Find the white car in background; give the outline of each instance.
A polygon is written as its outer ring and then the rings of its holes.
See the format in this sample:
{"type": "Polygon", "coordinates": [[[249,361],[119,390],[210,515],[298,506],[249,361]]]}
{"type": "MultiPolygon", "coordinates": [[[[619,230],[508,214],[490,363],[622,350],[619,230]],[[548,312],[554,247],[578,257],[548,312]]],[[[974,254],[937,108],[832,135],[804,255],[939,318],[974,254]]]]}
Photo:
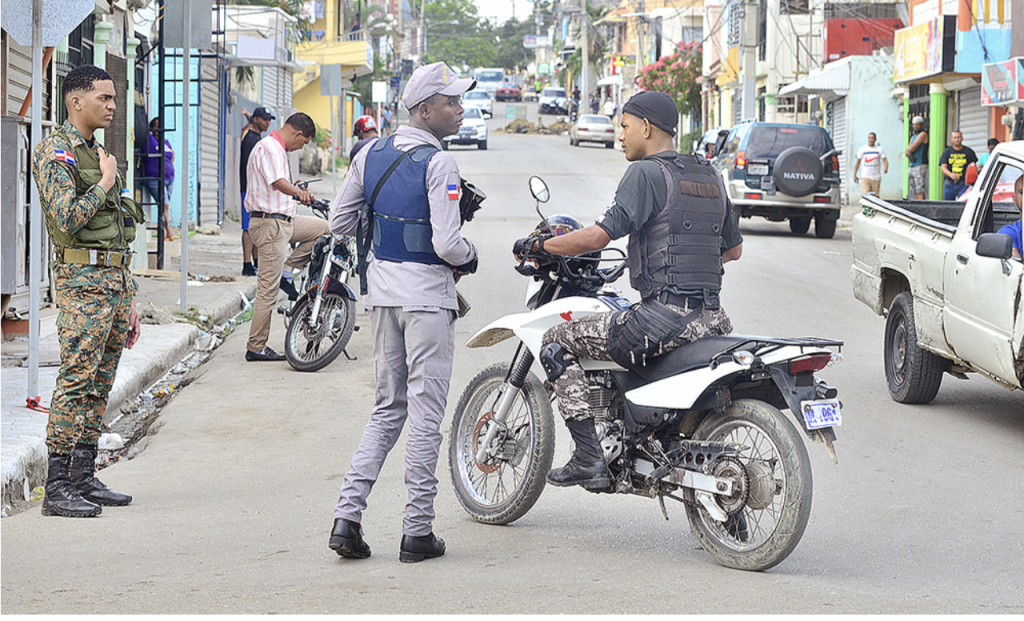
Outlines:
{"type": "Polygon", "coordinates": [[[476,108],[466,108],[463,115],[463,121],[458,133],[445,137],[442,141],[443,150],[447,150],[451,144],[469,145],[476,144],[479,150],[487,150],[488,129],[484,118],[480,110],[476,108]]]}
{"type": "Polygon", "coordinates": [[[462,97],[462,105],[467,110],[473,108],[479,109],[486,118],[491,118],[493,115],[493,104],[492,99],[488,92],[484,90],[477,89],[466,93],[462,97]]]}

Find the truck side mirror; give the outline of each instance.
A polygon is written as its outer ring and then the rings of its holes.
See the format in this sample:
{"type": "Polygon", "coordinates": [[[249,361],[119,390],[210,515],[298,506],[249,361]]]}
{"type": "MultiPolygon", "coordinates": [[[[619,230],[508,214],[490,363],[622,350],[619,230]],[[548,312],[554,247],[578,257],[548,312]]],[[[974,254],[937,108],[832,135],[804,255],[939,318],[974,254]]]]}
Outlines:
{"type": "Polygon", "coordinates": [[[1012,256],[1012,239],[1009,235],[994,233],[987,233],[981,235],[978,240],[976,248],[976,253],[980,256],[1001,259],[1010,259],[1012,256]]]}

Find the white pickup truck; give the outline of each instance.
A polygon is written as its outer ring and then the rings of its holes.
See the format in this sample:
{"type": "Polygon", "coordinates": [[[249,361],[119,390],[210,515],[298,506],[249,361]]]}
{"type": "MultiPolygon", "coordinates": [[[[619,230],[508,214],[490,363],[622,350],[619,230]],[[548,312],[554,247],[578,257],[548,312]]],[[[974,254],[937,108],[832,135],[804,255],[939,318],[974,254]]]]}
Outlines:
{"type": "Polygon", "coordinates": [[[854,217],[852,283],[855,297],[881,315],[887,315],[884,337],[884,368],[891,396],[902,403],[928,403],[937,395],[944,373],[965,379],[968,371],[982,374],[1011,390],[1024,387],[1024,305],[1022,287],[1024,263],[1012,257],[1011,236],[996,233],[1002,226],[1019,220],[1022,214],[1013,201],[1014,182],[1024,173],[1024,141],[999,144],[966,202],[886,201],[870,194],[861,199],[862,212],[854,217]]]}

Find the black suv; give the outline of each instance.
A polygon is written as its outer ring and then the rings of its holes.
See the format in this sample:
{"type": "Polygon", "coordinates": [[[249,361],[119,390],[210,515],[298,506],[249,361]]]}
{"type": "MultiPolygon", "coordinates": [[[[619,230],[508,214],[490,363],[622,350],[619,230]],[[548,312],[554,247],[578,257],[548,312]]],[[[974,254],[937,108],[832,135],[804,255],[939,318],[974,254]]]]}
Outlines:
{"type": "Polygon", "coordinates": [[[736,207],[737,215],[744,217],[761,216],[773,221],[789,220],[791,231],[798,234],[807,233],[813,217],[817,238],[833,238],[840,213],[840,182],[838,154],[828,133],[822,127],[806,124],[745,122],[719,134],[713,164],[723,177],[730,198],[736,207]]]}

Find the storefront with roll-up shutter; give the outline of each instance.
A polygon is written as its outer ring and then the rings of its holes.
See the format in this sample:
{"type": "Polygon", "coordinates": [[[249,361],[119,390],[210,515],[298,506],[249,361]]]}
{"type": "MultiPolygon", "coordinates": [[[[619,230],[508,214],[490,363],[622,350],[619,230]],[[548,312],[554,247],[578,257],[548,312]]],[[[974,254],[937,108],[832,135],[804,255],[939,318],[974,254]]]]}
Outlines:
{"type": "Polygon", "coordinates": [[[958,124],[949,130],[959,129],[963,136],[963,144],[971,149],[979,156],[987,151],[989,108],[981,106],[981,85],[958,91],[957,98],[958,124]]]}
{"type": "MultiPolygon", "coordinates": [[[[839,155],[840,177],[843,181],[840,185],[842,205],[849,204],[850,194],[849,183],[853,183],[849,166],[851,145],[849,143],[848,137],[847,98],[843,97],[831,103],[832,112],[831,116],[832,122],[831,132],[834,148],[841,150],[839,155]]],[[[853,159],[856,160],[856,154],[854,150],[853,159]]]]}

